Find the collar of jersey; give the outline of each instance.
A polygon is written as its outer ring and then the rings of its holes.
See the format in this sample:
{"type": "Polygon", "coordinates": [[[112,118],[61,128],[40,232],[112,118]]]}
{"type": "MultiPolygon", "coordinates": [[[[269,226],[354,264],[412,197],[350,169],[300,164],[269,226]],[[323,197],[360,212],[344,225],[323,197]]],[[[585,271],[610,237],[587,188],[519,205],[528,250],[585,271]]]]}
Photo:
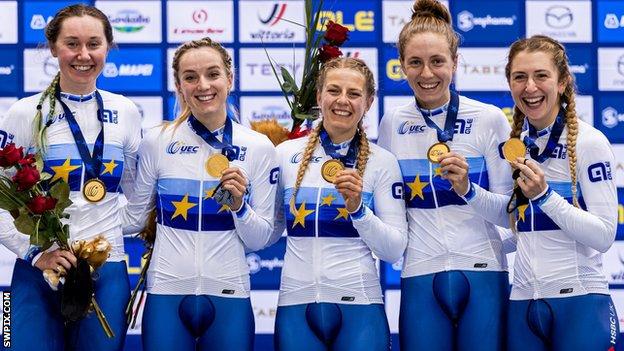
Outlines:
{"type": "Polygon", "coordinates": [[[80,102],[85,102],[95,98],[96,92],[97,91],[94,91],[90,93],[85,95],[74,94],[62,92],[59,93],[61,97],[71,101],[80,102]]]}
{"type": "MultiPolygon", "coordinates": [[[[538,138],[548,135],[552,130],[554,125],[554,121],[552,124],[545,128],[536,132],[536,134],[538,138]]],[[[529,120],[525,118],[525,122],[527,125],[525,129],[526,130],[530,131],[536,129],[527,121],[529,120]]]]}
{"type": "Polygon", "coordinates": [[[348,151],[351,141],[353,138],[350,139],[344,142],[337,144],[332,143],[332,145],[336,151],[337,152],[342,155],[346,155],[346,154],[348,151]]]}
{"type": "Polygon", "coordinates": [[[448,103],[445,104],[435,109],[430,109],[422,108],[416,104],[417,107],[423,116],[432,117],[445,113],[448,109],[448,103]]]}

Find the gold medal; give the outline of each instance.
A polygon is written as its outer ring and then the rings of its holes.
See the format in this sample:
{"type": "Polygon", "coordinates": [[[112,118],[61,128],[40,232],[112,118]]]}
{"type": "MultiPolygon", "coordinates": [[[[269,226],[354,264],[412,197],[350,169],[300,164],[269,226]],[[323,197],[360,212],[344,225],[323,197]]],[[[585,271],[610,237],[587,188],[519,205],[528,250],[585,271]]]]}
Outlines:
{"type": "Polygon", "coordinates": [[[448,145],[442,142],[439,142],[432,145],[427,152],[427,157],[430,162],[435,163],[439,163],[439,157],[444,154],[450,152],[450,149],[448,145]]]}
{"type": "Polygon", "coordinates": [[[96,178],[88,180],[83,186],[83,190],[82,193],[86,200],[92,203],[96,203],[104,199],[106,195],[106,189],[105,184],[100,180],[96,178]]]}
{"type": "Polygon", "coordinates": [[[221,178],[222,172],[229,167],[229,161],[227,157],[221,154],[212,154],[206,162],[205,167],[209,175],[215,178],[221,178]]]}
{"type": "Polygon", "coordinates": [[[509,162],[515,162],[518,157],[526,157],[526,147],[524,143],[518,138],[510,138],[503,144],[502,149],[502,153],[504,158],[509,162]]]}
{"type": "Polygon", "coordinates": [[[334,183],[337,177],[338,172],[345,169],[344,165],[340,160],[332,159],[327,161],[322,165],[321,172],[323,179],[330,183],[334,183]]]}

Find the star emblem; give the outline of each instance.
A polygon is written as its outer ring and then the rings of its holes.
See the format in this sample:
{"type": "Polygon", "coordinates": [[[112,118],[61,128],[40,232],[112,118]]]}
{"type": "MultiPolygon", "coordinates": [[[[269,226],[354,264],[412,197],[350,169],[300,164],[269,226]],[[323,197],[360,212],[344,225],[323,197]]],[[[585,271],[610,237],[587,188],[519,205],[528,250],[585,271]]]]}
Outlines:
{"type": "Polygon", "coordinates": [[[520,205],[522,206],[518,206],[518,218],[523,222],[526,220],[525,215],[525,213],[528,207],[528,205],[520,205]]]}
{"type": "Polygon", "coordinates": [[[105,167],[103,172],[100,174],[103,175],[107,173],[113,175],[114,169],[119,165],[115,163],[115,160],[111,160],[111,161],[107,163],[103,163],[104,168],[105,167]]]}
{"type": "Polygon", "coordinates": [[[340,208],[337,208],[338,214],[334,219],[335,220],[340,219],[338,218],[343,218],[346,220],[348,220],[349,213],[347,209],[344,207],[340,208]]]}
{"type": "Polygon", "coordinates": [[[196,206],[197,206],[197,204],[187,201],[189,196],[187,192],[181,201],[171,201],[175,208],[175,211],[171,218],[172,220],[178,216],[182,216],[185,220],[187,220],[188,212],[188,210],[196,206]]]}
{"type": "Polygon", "coordinates": [[[424,199],[423,189],[430,183],[426,182],[421,182],[419,174],[418,176],[417,174],[413,182],[407,184],[411,191],[411,193],[410,202],[414,197],[419,196],[423,201],[424,199]]]}
{"type": "Polygon", "coordinates": [[[333,195],[333,193],[329,193],[328,195],[322,198],[322,202],[320,206],[326,205],[330,206],[335,199],[336,201],[336,199],[333,195]]]}
{"type": "Polygon", "coordinates": [[[73,166],[72,167],[70,158],[67,158],[62,165],[58,166],[52,166],[51,169],[53,170],[54,174],[53,179],[52,177],[52,182],[58,179],[63,179],[67,184],[68,182],[69,174],[73,171],[81,167],[82,166],[73,166]]]}
{"type": "Polygon", "coordinates": [[[298,209],[295,209],[294,213],[292,213],[295,217],[292,228],[295,228],[296,225],[300,223],[301,227],[305,228],[305,220],[306,216],[314,212],[314,210],[306,210],[305,207],[305,200],[299,207],[298,209]]]}

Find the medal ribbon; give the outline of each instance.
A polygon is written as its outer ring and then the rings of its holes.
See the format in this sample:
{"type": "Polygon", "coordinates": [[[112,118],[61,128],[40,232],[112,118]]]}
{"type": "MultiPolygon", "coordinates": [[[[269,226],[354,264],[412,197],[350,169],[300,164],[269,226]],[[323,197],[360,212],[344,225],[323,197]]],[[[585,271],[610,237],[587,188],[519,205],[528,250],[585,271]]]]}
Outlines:
{"type": "Polygon", "coordinates": [[[73,114],[65,102],[62,101],[60,95],[60,88],[58,85],[56,91],[56,96],[62,107],[78,150],[85,168],[85,173],[89,180],[98,178],[101,172],[104,143],[103,101],[100,93],[96,90],[95,95],[98,107],[97,113],[97,117],[100,123],[101,128],[93,147],[93,154],[90,153],[87,143],[73,114]]]}
{"type": "Polygon", "coordinates": [[[539,137],[538,132],[535,127],[528,123],[529,130],[529,134],[525,136],[523,140],[530,152],[531,158],[541,163],[551,157],[553,151],[556,147],[565,126],[565,122],[564,118],[565,110],[561,108],[555,120],[548,140],[545,148],[542,153],[539,153],[539,147],[535,142],[539,137]]]}
{"type": "Polygon", "coordinates": [[[431,118],[431,113],[429,116],[422,112],[423,110],[419,107],[421,111],[423,117],[428,127],[436,130],[437,134],[437,138],[439,142],[443,142],[452,141],[459,108],[459,96],[456,91],[450,90],[450,100],[447,112],[445,123],[444,130],[440,129],[436,124],[431,118]]]}
{"type": "Polygon", "coordinates": [[[192,115],[190,115],[188,121],[191,129],[213,148],[218,149],[222,149],[222,154],[226,156],[229,161],[233,161],[236,154],[235,150],[232,146],[232,122],[230,118],[226,117],[223,135],[222,142],[200,122],[192,115]]]}
{"type": "Polygon", "coordinates": [[[338,147],[334,146],[328,134],[324,128],[322,127],[319,135],[322,146],[326,154],[333,158],[341,161],[346,167],[353,168],[356,162],[358,150],[359,133],[356,133],[349,145],[349,148],[346,155],[342,155],[337,152],[338,147]]]}

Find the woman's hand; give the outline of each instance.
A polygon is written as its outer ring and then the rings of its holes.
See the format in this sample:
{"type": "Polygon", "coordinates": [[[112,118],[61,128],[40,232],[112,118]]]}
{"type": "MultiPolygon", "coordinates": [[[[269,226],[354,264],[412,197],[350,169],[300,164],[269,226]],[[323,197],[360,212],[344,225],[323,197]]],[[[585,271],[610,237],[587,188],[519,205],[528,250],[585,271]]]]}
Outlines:
{"type": "Polygon", "coordinates": [[[58,249],[48,252],[44,252],[35,263],[35,267],[39,268],[42,272],[47,269],[52,270],[56,272],[61,276],[73,266],[76,266],[77,260],[73,253],[69,251],[60,249],[58,249]]]}
{"type": "Polygon", "coordinates": [[[220,180],[223,188],[229,191],[233,197],[233,203],[230,209],[235,212],[239,210],[242,206],[248,183],[247,179],[242,171],[237,167],[230,167],[223,171],[222,175],[220,180]]]}
{"type": "Polygon", "coordinates": [[[520,157],[511,165],[516,169],[520,169],[520,175],[517,180],[517,182],[523,193],[528,199],[532,199],[545,191],[548,186],[543,171],[535,161],[520,157]]]}
{"type": "Polygon", "coordinates": [[[342,196],[344,200],[346,210],[352,213],[356,211],[362,201],[362,197],[361,195],[363,188],[363,182],[362,178],[355,169],[346,169],[338,172],[335,182],[335,187],[342,196]]]}
{"type": "Polygon", "coordinates": [[[455,152],[451,151],[439,157],[441,171],[442,171],[441,177],[449,181],[451,184],[455,192],[460,196],[464,196],[468,192],[470,185],[468,174],[469,170],[469,166],[464,156],[455,152]]]}

